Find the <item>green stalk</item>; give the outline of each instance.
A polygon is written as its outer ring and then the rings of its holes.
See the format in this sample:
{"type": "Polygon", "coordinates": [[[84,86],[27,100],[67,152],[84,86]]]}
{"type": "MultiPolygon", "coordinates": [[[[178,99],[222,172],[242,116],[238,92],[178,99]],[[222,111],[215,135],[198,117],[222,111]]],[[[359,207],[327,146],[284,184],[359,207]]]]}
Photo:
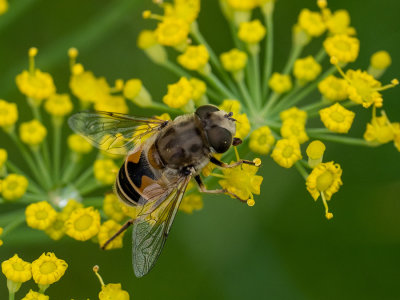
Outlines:
{"type": "Polygon", "coordinates": [[[262,81],[263,85],[263,93],[262,91],[263,98],[267,98],[268,96],[268,88],[269,90],[268,81],[271,76],[273,64],[273,43],[274,39],[273,22],[273,15],[271,12],[270,14],[266,14],[264,15],[266,26],[267,24],[267,35],[265,47],[264,66],[264,72],[262,81]]]}
{"type": "MultiPolygon", "coordinates": [[[[19,216],[24,215],[24,213],[25,209],[16,209],[0,215],[0,223],[1,227],[3,227],[10,224],[13,221],[19,216]]],[[[4,235],[4,232],[3,233],[4,235]]]]}
{"type": "MultiPolygon", "coordinates": [[[[272,117],[275,113],[276,114],[282,110],[282,106],[292,98],[296,96],[300,90],[301,90],[302,86],[296,85],[293,89],[280,99],[279,103],[275,105],[275,107],[271,105],[269,109],[270,110],[263,110],[264,116],[272,117]]],[[[268,101],[268,102],[271,101],[272,95],[268,101]]]]}
{"type": "Polygon", "coordinates": [[[243,95],[244,99],[246,103],[247,108],[251,113],[253,116],[257,115],[257,112],[252,102],[251,96],[250,95],[245,85],[243,80],[239,80],[238,83],[240,90],[243,95]]]}
{"type": "Polygon", "coordinates": [[[283,74],[289,74],[292,70],[294,63],[296,60],[300,55],[304,47],[303,45],[299,44],[294,44],[291,49],[289,56],[289,59],[288,59],[283,71],[283,74]]]}
{"type": "Polygon", "coordinates": [[[27,193],[26,194],[22,196],[23,200],[28,200],[25,202],[32,202],[43,201],[48,200],[48,196],[43,195],[39,195],[27,193]]]}
{"type": "Polygon", "coordinates": [[[53,120],[53,156],[54,180],[56,182],[58,182],[60,174],[60,163],[61,157],[60,159],[61,153],[61,142],[62,126],[62,122],[58,122],[55,120],[53,120]]]}
{"type": "Polygon", "coordinates": [[[268,113],[269,110],[274,106],[276,102],[279,98],[282,95],[274,92],[273,92],[268,100],[266,105],[264,107],[261,112],[262,117],[263,116],[268,113]]]}
{"type": "Polygon", "coordinates": [[[29,184],[28,185],[28,190],[29,190],[38,194],[45,194],[46,192],[40,187],[37,184],[34,180],[27,175],[20,169],[9,160],[7,160],[6,163],[7,168],[11,170],[12,172],[20,174],[24,174],[24,175],[28,180],[29,184]]]}
{"type": "Polygon", "coordinates": [[[89,178],[94,174],[94,168],[93,166],[89,166],[83,174],[74,182],[74,186],[77,188],[78,188],[89,178]]]}
{"type": "Polygon", "coordinates": [[[46,167],[39,149],[32,149],[32,152],[38,165],[39,169],[42,174],[41,173],[43,181],[44,180],[47,191],[48,190],[50,189],[52,185],[52,181],[50,176],[49,171],[46,167]]]}
{"type": "Polygon", "coordinates": [[[88,194],[101,187],[103,185],[96,180],[93,180],[89,182],[84,186],[79,188],[79,191],[82,196],[84,196],[88,194]]]}
{"type": "Polygon", "coordinates": [[[379,143],[375,143],[369,142],[359,138],[355,138],[330,134],[322,134],[314,133],[307,131],[307,133],[310,137],[322,140],[340,143],[350,145],[357,146],[372,147],[376,147],[380,145],[379,143]]]}
{"type": "Polygon", "coordinates": [[[14,300],[15,298],[15,293],[9,292],[9,300],[14,300]]]}
{"type": "Polygon", "coordinates": [[[19,215],[14,218],[13,221],[6,226],[4,228],[2,236],[3,237],[5,236],[24,223],[25,221],[25,215],[23,214],[21,215],[19,215]]]}
{"type": "Polygon", "coordinates": [[[213,73],[209,73],[209,74],[204,75],[204,77],[208,83],[212,86],[224,96],[224,97],[232,99],[236,99],[237,97],[236,95],[232,94],[233,93],[226,88],[226,87],[213,73]]]}
{"type": "Polygon", "coordinates": [[[62,183],[66,183],[70,181],[70,180],[74,174],[79,169],[76,167],[79,167],[78,163],[80,159],[80,155],[72,152],[70,152],[70,153],[67,157],[67,159],[65,165],[66,167],[62,170],[64,170],[62,175],[61,177],[61,181],[62,183]]]}
{"type": "Polygon", "coordinates": [[[299,161],[295,163],[295,166],[298,171],[302,176],[306,181],[308,179],[306,178],[310,175],[308,173],[301,163],[299,161]]]}
{"type": "Polygon", "coordinates": [[[324,60],[327,54],[324,48],[325,47],[322,47],[319,52],[315,55],[315,60],[320,63],[324,60]]]}
{"type": "Polygon", "coordinates": [[[250,57],[252,64],[252,72],[251,81],[250,83],[252,88],[253,94],[257,108],[261,108],[262,104],[262,99],[260,83],[260,73],[259,58],[259,54],[258,52],[256,53],[252,53],[251,57],[250,57]]]}

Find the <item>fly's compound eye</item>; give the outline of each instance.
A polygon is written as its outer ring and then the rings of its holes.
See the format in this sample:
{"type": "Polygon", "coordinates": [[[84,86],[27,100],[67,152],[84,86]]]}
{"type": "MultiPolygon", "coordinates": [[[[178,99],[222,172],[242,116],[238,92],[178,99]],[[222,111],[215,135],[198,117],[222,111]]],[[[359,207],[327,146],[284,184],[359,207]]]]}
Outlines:
{"type": "Polygon", "coordinates": [[[220,127],[214,127],[207,130],[207,136],[211,147],[218,153],[223,153],[227,151],[230,147],[232,144],[232,135],[227,129],[220,127]]]}
{"type": "Polygon", "coordinates": [[[196,115],[201,119],[203,120],[208,118],[211,114],[211,113],[219,111],[218,107],[211,105],[205,105],[198,107],[196,111],[196,115]]]}

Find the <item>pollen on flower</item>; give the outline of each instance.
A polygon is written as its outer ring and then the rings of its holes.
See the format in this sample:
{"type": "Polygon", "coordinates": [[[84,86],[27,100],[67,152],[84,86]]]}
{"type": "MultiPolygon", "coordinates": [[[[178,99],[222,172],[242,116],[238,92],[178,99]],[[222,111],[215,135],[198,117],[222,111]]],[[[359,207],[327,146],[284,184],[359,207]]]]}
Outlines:
{"type": "Polygon", "coordinates": [[[309,56],[301,59],[297,59],[294,64],[294,68],[293,73],[294,75],[299,81],[304,83],[307,82],[315,80],[317,77],[321,72],[322,68],[320,64],[311,56],[309,56]]]}
{"type": "Polygon", "coordinates": [[[118,96],[111,95],[107,94],[109,95],[105,95],[97,100],[94,105],[94,109],[101,111],[107,111],[116,112],[124,114],[128,113],[129,109],[124,98],[124,97],[117,95],[118,96]]]}
{"type": "Polygon", "coordinates": [[[22,175],[14,174],[10,174],[0,182],[1,187],[0,190],[2,195],[5,200],[9,201],[13,201],[18,199],[22,197],[26,192],[28,185],[28,181],[26,177],[22,175]]]}
{"type": "Polygon", "coordinates": [[[2,268],[2,272],[6,277],[9,280],[16,282],[22,283],[27,281],[31,279],[32,278],[31,265],[30,263],[26,262],[20,258],[16,253],[14,256],[7,260],[2,262],[1,266],[2,268]]]}
{"type": "Polygon", "coordinates": [[[65,261],[57,258],[54,253],[48,252],[49,253],[44,253],[36,260],[32,262],[32,275],[35,282],[40,285],[49,285],[54,283],[60,280],[60,279],[64,274],[68,266],[65,261]]]}
{"type": "Polygon", "coordinates": [[[275,142],[275,139],[269,127],[267,126],[263,126],[253,131],[250,136],[249,146],[250,150],[256,153],[262,154],[265,155],[269,153],[271,149],[275,142]]]}
{"type": "Polygon", "coordinates": [[[99,159],[95,161],[94,166],[94,175],[97,180],[101,183],[106,185],[110,185],[114,183],[115,179],[117,173],[119,168],[118,167],[114,162],[113,160],[109,159],[99,159]]]}
{"type": "Polygon", "coordinates": [[[25,122],[21,124],[19,129],[21,141],[28,145],[32,146],[36,146],[42,143],[45,138],[47,134],[47,130],[46,127],[41,124],[38,120],[35,119],[29,122],[25,122]]]}
{"type": "MultiPolygon", "coordinates": [[[[121,227],[122,226],[113,220],[108,220],[101,225],[99,230],[98,237],[99,245],[101,246],[105,244],[121,227]]],[[[123,237],[125,232],[123,232],[115,238],[109,243],[105,249],[108,250],[113,249],[122,248],[123,244],[123,237]]]]}
{"type": "Polygon", "coordinates": [[[242,22],[239,24],[239,28],[238,35],[239,39],[246,43],[251,44],[256,44],[260,42],[264,37],[266,33],[266,29],[258,19],[255,19],[255,20],[247,22],[242,22]]]}
{"type": "Polygon", "coordinates": [[[164,18],[162,22],[158,23],[155,33],[158,43],[162,45],[169,46],[179,46],[185,43],[187,39],[189,32],[189,24],[182,19],[171,17],[167,17],[169,18],[164,18]]]}
{"type": "Polygon", "coordinates": [[[245,52],[241,51],[238,49],[232,49],[231,51],[225,52],[220,55],[220,59],[224,69],[230,72],[234,73],[243,70],[247,63],[247,55],[245,52]]]}
{"type": "Polygon", "coordinates": [[[207,86],[205,82],[196,78],[191,78],[189,81],[192,87],[192,98],[195,102],[196,104],[200,102],[205,94],[206,94],[207,86]]]}
{"type": "Polygon", "coordinates": [[[329,10],[329,14],[326,17],[326,24],[328,29],[331,34],[335,35],[339,34],[354,35],[356,30],[352,27],[350,27],[350,16],[347,10],[345,10],[341,9],[334,12],[332,15],[329,10]]]}
{"type": "Polygon", "coordinates": [[[332,101],[340,101],[344,100],[348,98],[348,91],[347,93],[348,84],[345,79],[338,78],[332,75],[331,75],[322,80],[318,85],[318,89],[325,99],[332,101]]]}
{"type": "Polygon", "coordinates": [[[279,164],[281,167],[288,168],[292,167],[296,162],[302,158],[300,150],[300,145],[296,138],[292,138],[290,139],[282,139],[277,142],[271,156],[277,164],[279,164]]]}
{"type": "Polygon", "coordinates": [[[359,53],[360,44],[357,38],[342,34],[338,34],[333,36],[326,39],[323,44],[326,51],[330,57],[336,57],[339,62],[344,63],[354,62],[357,58],[359,53]]]}
{"type": "Polygon", "coordinates": [[[93,148],[91,144],[88,142],[81,136],[77,134],[72,134],[68,136],[67,142],[69,149],[76,153],[81,154],[86,154],[90,152],[93,148]]]}
{"type": "Polygon", "coordinates": [[[41,230],[45,230],[55,221],[57,217],[57,213],[50,204],[46,201],[39,202],[33,203],[27,206],[25,210],[26,222],[29,227],[41,230]]]}
{"type": "Polygon", "coordinates": [[[53,94],[56,90],[53,80],[50,74],[43,72],[38,69],[35,69],[31,72],[25,70],[16,77],[16,83],[21,93],[25,95],[30,98],[34,99],[39,104],[42,100],[47,98],[53,94]]]}
{"type": "Polygon", "coordinates": [[[167,94],[163,97],[163,102],[170,107],[175,108],[180,108],[185,106],[192,98],[193,89],[189,81],[186,77],[181,77],[179,81],[177,83],[168,85],[168,90],[167,94]]]}
{"type": "Polygon", "coordinates": [[[56,219],[54,220],[50,226],[45,229],[45,233],[52,239],[56,241],[61,239],[64,236],[65,232],[65,227],[64,225],[65,221],[65,217],[63,213],[57,213],[56,219]]]}
{"type": "MultiPolygon", "coordinates": [[[[196,17],[197,18],[200,11],[200,0],[174,0],[174,1],[173,5],[165,2],[161,4],[164,8],[164,13],[165,17],[172,17],[179,18],[184,20],[189,24],[190,24],[195,21],[196,17]]],[[[160,0],[160,3],[164,1],[160,0]]]]}
{"type": "Polygon", "coordinates": [[[18,114],[17,105],[14,103],[10,103],[4,100],[0,99],[0,126],[4,129],[11,127],[17,122],[18,118],[18,114]]]}
{"type": "Polygon", "coordinates": [[[103,203],[103,210],[107,217],[111,218],[117,222],[121,222],[126,216],[122,208],[123,204],[114,193],[108,193],[107,195],[106,193],[103,203]]]}
{"type": "Polygon", "coordinates": [[[112,299],[125,300],[129,300],[130,298],[128,293],[124,290],[122,290],[121,284],[118,284],[110,283],[102,286],[102,290],[99,294],[99,300],[108,300],[112,299]]]}
{"type": "Polygon", "coordinates": [[[311,36],[313,37],[317,37],[321,35],[325,32],[326,28],[326,26],[321,14],[321,13],[317,12],[313,12],[308,9],[304,9],[299,13],[298,23],[301,28],[311,36]]]}
{"type": "Polygon", "coordinates": [[[281,134],[282,137],[287,139],[291,138],[295,138],[300,144],[302,144],[308,140],[309,138],[306,133],[305,128],[305,123],[296,121],[297,120],[292,119],[288,119],[283,122],[283,123],[280,130],[281,134]]]}
{"type": "Polygon", "coordinates": [[[271,88],[275,93],[282,94],[287,92],[291,90],[292,88],[292,84],[290,76],[285,74],[281,74],[276,72],[274,73],[273,73],[268,83],[271,88]]]}
{"type": "Polygon", "coordinates": [[[350,129],[354,119],[355,113],[349,110],[348,110],[338,103],[336,103],[331,106],[327,108],[320,110],[319,112],[321,119],[325,126],[327,128],[331,131],[339,133],[347,133],[350,129]]]}
{"type": "Polygon", "coordinates": [[[73,211],[68,219],[65,223],[66,234],[71,237],[77,240],[81,241],[85,241],[97,235],[99,231],[100,227],[100,216],[99,212],[92,207],[85,208],[79,208],[73,211]]]}
{"type": "MultiPolygon", "coordinates": [[[[110,93],[110,87],[104,77],[96,78],[91,71],[84,71],[82,67],[80,72],[73,72],[70,81],[70,88],[73,94],[83,103],[95,103],[99,99],[103,98],[110,93]]],[[[78,64],[74,66],[80,66],[78,64]]]]}
{"type": "Polygon", "coordinates": [[[49,300],[49,296],[45,295],[41,293],[30,290],[25,296],[25,297],[20,300],[49,300]]]}
{"type": "Polygon", "coordinates": [[[205,71],[204,69],[206,66],[208,62],[209,58],[209,54],[206,47],[203,45],[198,45],[194,46],[188,46],[183,54],[179,55],[177,58],[178,63],[188,70],[203,72],[205,71]]]}
{"type": "Polygon", "coordinates": [[[67,94],[52,94],[46,101],[44,105],[45,110],[50,114],[57,117],[62,117],[68,114],[72,111],[73,107],[73,105],[69,95],[67,94]]]}
{"type": "Polygon", "coordinates": [[[287,120],[291,119],[297,122],[299,122],[305,124],[307,120],[307,112],[296,107],[292,107],[288,109],[281,112],[280,113],[280,119],[284,122],[287,120]]]}
{"type": "Polygon", "coordinates": [[[387,115],[384,115],[380,117],[373,117],[370,123],[367,124],[365,133],[364,134],[364,139],[369,142],[375,142],[380,144],[384,144],[389,142],[393,140],[395,135],[394,134],[393,126],[392,125],[386,116],[387,115]]]}

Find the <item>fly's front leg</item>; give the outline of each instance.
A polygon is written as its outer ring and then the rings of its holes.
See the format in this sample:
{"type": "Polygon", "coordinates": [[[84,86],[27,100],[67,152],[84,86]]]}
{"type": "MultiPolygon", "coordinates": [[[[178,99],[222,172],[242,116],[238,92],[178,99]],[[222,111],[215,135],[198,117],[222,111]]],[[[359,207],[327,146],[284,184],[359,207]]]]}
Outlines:
{"type": "Polygon", "coordinates": [[[227,194],[232,196],[242,202],[247,202],[247,199],[242,199],[238,196],[235,194],[230,192],[225,189],[222,189],[208,190],[205,186],[201,179],[200,175],[197,175],[194,177],[198,185],[200,192],[204,193],[215,194],[227,194]]]}
{"type": "Polygon", "coordinates": [[[130,219],[108,240],[101,246],[102,251],[103,250],[105,250],[108,244],[111,242],[127,229],[128,229],[129,225],[130,227],[134,222],[134,220],[132,219],[130,219]]]}
{"type": "Polygon", "coordinates": [[[255,159],[254,161],[244,160],[240,160],[237,162],[231,164],[227,164],[219,160],[212,156],[210,158],[210,162],[220,167],[225,168],[232,168],[238,166],[242,164],[246,164],[251,165],[258,167],[261,165],[261,160],[259,159],[255,159]]]}

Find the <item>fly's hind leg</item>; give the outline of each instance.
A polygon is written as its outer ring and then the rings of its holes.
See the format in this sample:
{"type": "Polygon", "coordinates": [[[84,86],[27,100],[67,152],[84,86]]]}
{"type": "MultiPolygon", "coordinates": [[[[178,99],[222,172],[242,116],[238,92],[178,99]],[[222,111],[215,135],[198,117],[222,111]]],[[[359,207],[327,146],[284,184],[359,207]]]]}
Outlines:
{"type": "Polygon", "coordinates": [[[102,250],[105,250],[108,244],[110,243],[122,233],[130,227],[134,222],[134,220],[132,219],[130,219],[123,225],[121,227],[111,238],[104,243],[101,247],[102,250]]]}
{"type": "Polygon", "coordinates": [[[212,156],[210,158],[210,162],[222,168],[232,168],[240,165],[243,164],[253,165],[254,166],[259,167],[261,163],[259,159],[254,161],[244,160],[240,160],[234,163],[230,164],[225,163],[219,160],[212,156]]]}
{"type": "Polygon", "coordinates": [[[194,178],[196,181],[200,190],[200,192],[204,193],[215,194],[227,194],[232,196],[242,202],[247,202],[248,199],[242,199],[238,196],[235,194],[230,192],[225,189],[222,189],[208,190],[205,186],[201,179],[200,175],[196,175],[194,178]]]}

